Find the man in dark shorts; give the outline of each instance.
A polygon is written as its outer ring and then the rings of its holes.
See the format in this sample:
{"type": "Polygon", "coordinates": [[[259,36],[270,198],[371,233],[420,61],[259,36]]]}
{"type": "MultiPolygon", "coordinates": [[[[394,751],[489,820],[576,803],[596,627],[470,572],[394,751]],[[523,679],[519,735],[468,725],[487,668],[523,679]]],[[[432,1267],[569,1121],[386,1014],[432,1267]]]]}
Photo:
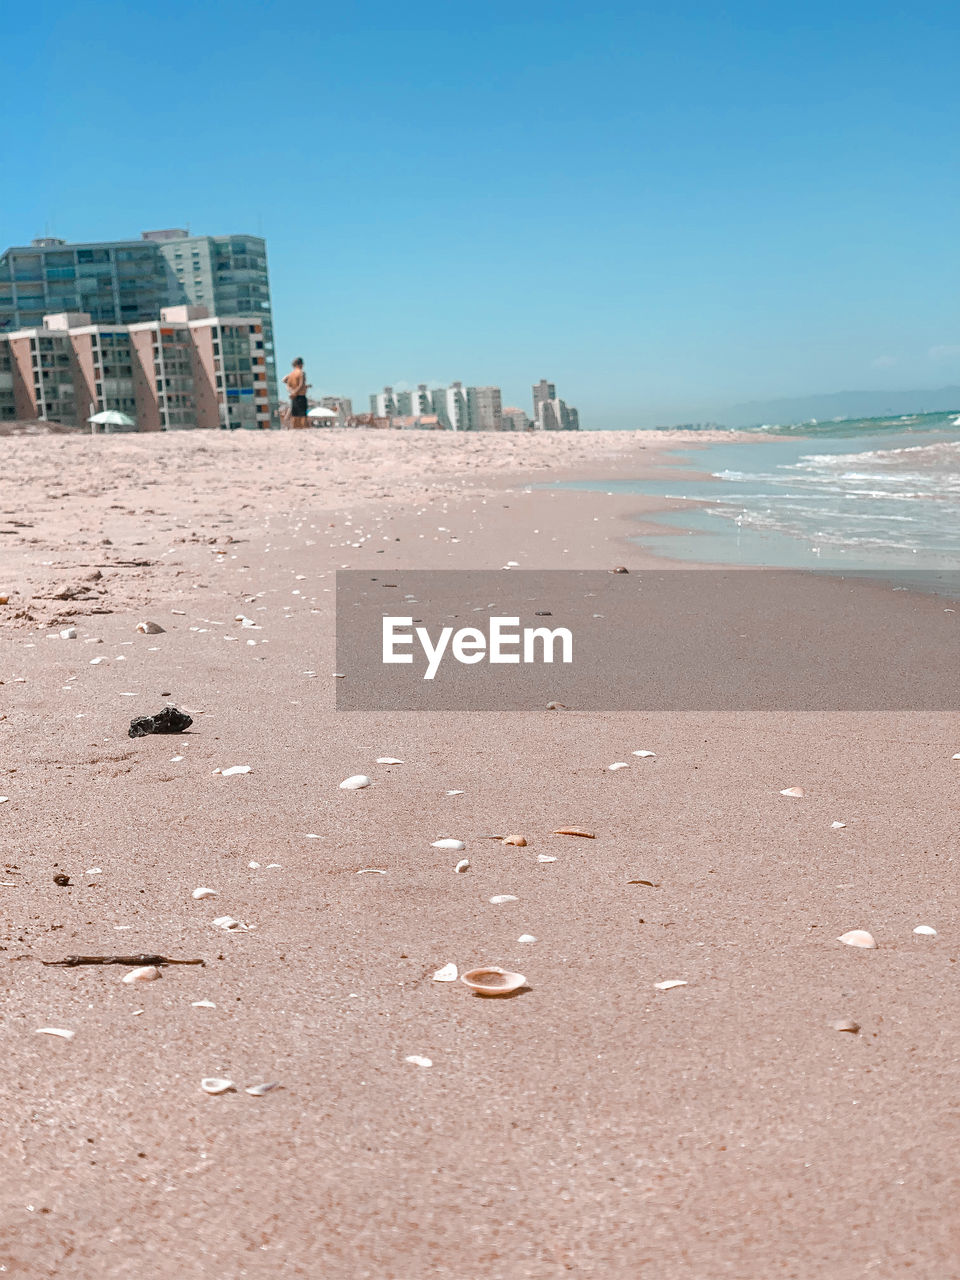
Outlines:
{"type": "Polygon", "coordinates": [[[306,379],[302,358],[293,359],[291,372],[286,375],[283,380],[288,390],[290,397],[290,428],[306,428],[308,424],[307,414],[308,410],[306,393],[309,385],[306,379]]]}

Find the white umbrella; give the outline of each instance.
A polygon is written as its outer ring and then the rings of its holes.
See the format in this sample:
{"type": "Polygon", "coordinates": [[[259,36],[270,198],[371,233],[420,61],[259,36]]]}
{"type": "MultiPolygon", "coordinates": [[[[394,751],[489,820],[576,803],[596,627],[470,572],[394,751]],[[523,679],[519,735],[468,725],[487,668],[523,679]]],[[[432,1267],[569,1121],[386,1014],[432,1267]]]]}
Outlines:
{"type": "Polygon", "coordinates": [[[318,406],[308,411],[307,417],[312,418],[338,418],[337,412],[326,407],[318,406]]]}
{"type": "Polygon", "coordinates": [[[89,423],[98,425],[109,426],[136,427],[135,420],[123,412],[114,410],[103,410],[86,419],[89,423]]]}

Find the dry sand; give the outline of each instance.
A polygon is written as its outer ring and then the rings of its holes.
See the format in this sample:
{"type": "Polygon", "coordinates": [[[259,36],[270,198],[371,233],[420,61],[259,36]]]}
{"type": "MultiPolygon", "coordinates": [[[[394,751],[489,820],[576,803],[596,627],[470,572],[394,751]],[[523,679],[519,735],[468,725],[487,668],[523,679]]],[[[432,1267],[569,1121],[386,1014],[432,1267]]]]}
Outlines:
{"type": "Polygon", "coordinates": [[[9,1276],[128,1280],[307,1276],[311,1280],[550,1280],[554,1277],[759,1280],[960,1275],[957,1193],[957,873],[960,722],[948,714],[339,714],[334,711],[332,588],[337,567],[643,567],[651,558],[626,539],[642,500],[523,488],[559,473],[634,474],[655,459],[663,438],[622,434],[497,439],[314,433],[0,440],[0,596],[0,795],[3,873],[0,1265],[9,1276]],[[158,983],[124,986],[119,968],[43,968],[41,956],[153,952],[206,959],[205,968],[168,968],[158,983]],[[447,961],[522,970],[530,989],[496,1002],[430,978],[447,961]],[[128,739],[127,721],[170,700],[196,714],[184,736],[128,739]],[[861,952],[834,940],[849,928],[870,929],[880,948],[861,952]],[[199,1089],[202,1076],[227,1076],[239,1091],[211,1098],[199,1089]],[[471,870],[454,874],[461,853],[431,847],[444,836],[463,838],[471,870]],[[509,829],[530,842],[512,849],[479,837],[509,829]],[[228,935],[210,923],[226,913],[256,927],[228,935]],[[374,777],[370,789],[346,793],[337,783],[356,772],[374,777]],[[595,841],[550,835],[566,823],[588,828],[595,841]],[[283,1087],[259,1099],[242,1088],[267,1079],[283,1087]],[[145,616],[166,628],[159,636],[134,632],[145,616]],[[75,1032],[71,1041],[35,1033],[50,1025],[75,1032]],[[842,1017],[862,1025],[858,1035],[830,1029],[842,1017]],[[46,638],[72,623],[78,639],[46,638]],[[194,902],[200,884],[219,896],[194,902]]]}

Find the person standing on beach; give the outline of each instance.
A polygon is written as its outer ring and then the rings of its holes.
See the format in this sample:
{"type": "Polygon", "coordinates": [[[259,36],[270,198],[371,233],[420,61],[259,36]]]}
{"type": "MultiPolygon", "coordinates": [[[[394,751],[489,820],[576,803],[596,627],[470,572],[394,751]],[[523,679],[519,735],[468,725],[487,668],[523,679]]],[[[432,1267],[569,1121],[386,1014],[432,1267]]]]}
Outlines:
{"type": "Polygon", "coordinates": [[[293,360],[291,372],[284,376],[283,381],[287,387],[290,398],[290,427],[299,429],[307,427],[307,398],[306,393],[309,385],[306,379],[302,358],[298,357],[293,360]]]}

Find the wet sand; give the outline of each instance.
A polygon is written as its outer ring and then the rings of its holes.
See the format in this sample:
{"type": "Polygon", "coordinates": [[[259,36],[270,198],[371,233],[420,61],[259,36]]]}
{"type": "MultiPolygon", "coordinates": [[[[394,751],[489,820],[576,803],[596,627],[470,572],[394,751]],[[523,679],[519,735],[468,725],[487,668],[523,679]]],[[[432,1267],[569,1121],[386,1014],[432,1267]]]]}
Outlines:
{"type": "MultiPolygon", "coordinates": [[[[317,432],[302,436],[0,441],[1,473],[15,477],[0,506],[0,724],[0,831],[3,837],[3,1171],[0,1177],[0,1263],[11,1276],[154,1280],[282,1276],[355,1280],[551,1280],[556,1277],[758,1280],[951,1275],[957,1270],[957,874],[960,717],[954,714],[335,713],[332,598],[336,568],[645,567],[651,559],[629,541],[642,499],[524,488],[551,476],[636,474],[655,461],[663,442],[639,435],[498,441],[317,432]],[[43,968],[38,959],[116,951],[205,958],[204,968],[169,967],[159,982],[124,986],[119,968],[43,968]],[[430,976],[447,962],[520,969],[530,989],[488,1001],[430,976]],[[171,701],[195,714],[184,736],[128,739],[128,721],[171,701]],[[879,949],[859,952],[834,940],[856,927],[873,932],[879,949]],[[211,1098],[198,1087],[205,1075],[233,1079],[238,1091],[211,1098]],[[526,835],[526,848],[509,848],[481,837],[506,830],[526,835]],[[228,934],[210,923],[227,913],[256,927],[228,934]],[[549,834],[565,824],[596,832],[595,841],[549,834]],[[359,772],[375,785],[349,793],[338,782],[359,772]],[[261,1080],[283,1086],[260,1099],[242,1091],[261,1080]],[[431,847],[446,836],[465,840],[465,854],[431,847]],[[142,617],[162,624],[162,635],[135,633],[142,617]],[[35,1033],[49,1026],[75,1031],[70,1041],[35,1033]],[[843,1017],[861,1024],[857,1035],[831,1030],[843,1017]],[[45,638],[72,623],[78,639],[45,638]],[[219,896],[194,902],[200,884],[219,896]]],[[[909,599],[890,592],[891,626],[909,599]]]]}

